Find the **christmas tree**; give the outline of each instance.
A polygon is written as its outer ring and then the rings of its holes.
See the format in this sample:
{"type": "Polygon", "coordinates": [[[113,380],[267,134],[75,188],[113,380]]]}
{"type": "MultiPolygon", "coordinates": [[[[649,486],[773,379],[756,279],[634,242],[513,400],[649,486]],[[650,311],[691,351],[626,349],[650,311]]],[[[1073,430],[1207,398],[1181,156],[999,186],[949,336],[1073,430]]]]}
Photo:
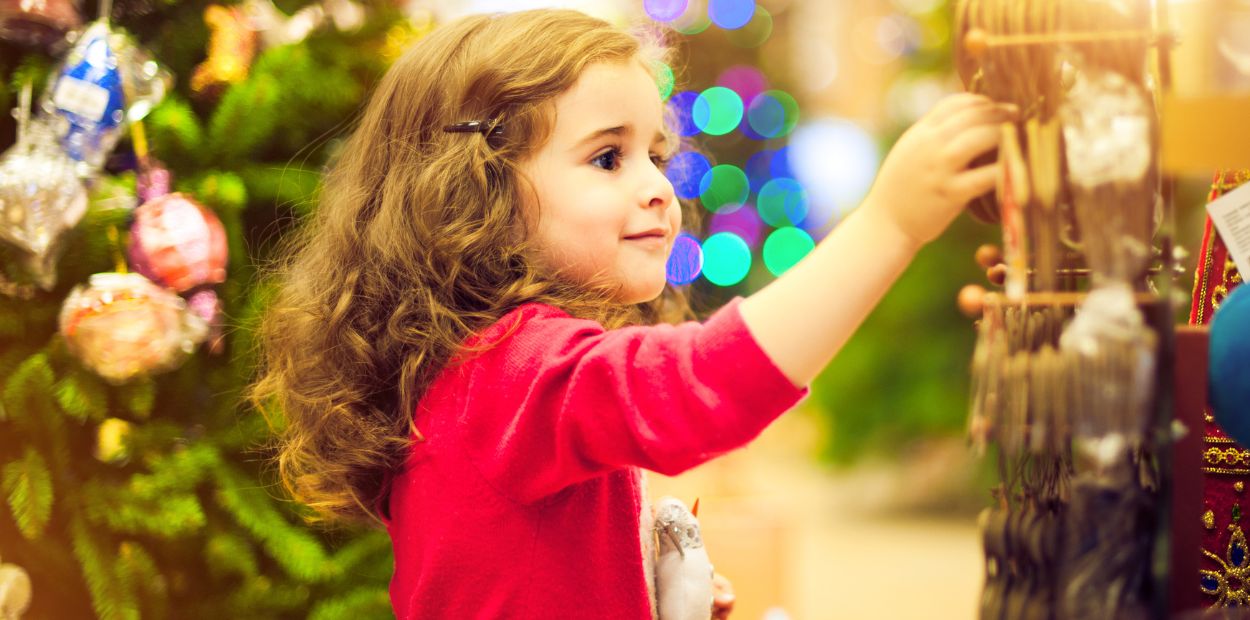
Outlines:
{"type": "MultiPolygon", "coordinates": [[[[63,102],[58,80],[97,15],[107,10],[110,40],[145,51],[150,61],[120,62],[124,86],[147,77],[164,94],[149,112],[125,103],[118,141],[98,167],[79,165],[78,174],[89,199],[79,221],[60,236],[59,258],[42,278],[24,248],[0,243],[0,560],[28,573],[33,597],[25,618],[387,617],[391,546],[384,532],[308,528],[302,511],[277,487],[262,443],[269,434],[265,420],[240,399],[255,367],[251,329],[267,295],[255,274],[269,247],[314,203],[321,171],[375,79],[425,27],[390,4],[253,0],[230,6],[171,0],[119,0],[111,7],[60,1],[0,5],[0,108],[20,108],[22,89],[30,83],[36,111],[24,135],[63,102]],[[165,366],[110,375],[99,368],[128,354],[114,341],[77,342],[67,337],[61,310],[72,290],[96,274],[134,269],[137,196],[154,197],[166,171],[177,194],[200,204],[224,229],[229,258],[223,281],[193,290],[221,300],[219,316],[205,315],[195,353],[172,355],[165,366]],[[201,333],[215,321],[216,333],[201,333]]],[[[0,120],[0,147],[9,148],[23,131],[8,118],[0,120]]],[[[35,209],[0,203],[10,229],[35,209]]],[[[79,91],[94,92],[90,77],[78,76],[79,91]]],[[[81,312],[100,312],[100,298],[81,312]]],[[[114,316],[116,326],[140,319],[114,316]]]]}

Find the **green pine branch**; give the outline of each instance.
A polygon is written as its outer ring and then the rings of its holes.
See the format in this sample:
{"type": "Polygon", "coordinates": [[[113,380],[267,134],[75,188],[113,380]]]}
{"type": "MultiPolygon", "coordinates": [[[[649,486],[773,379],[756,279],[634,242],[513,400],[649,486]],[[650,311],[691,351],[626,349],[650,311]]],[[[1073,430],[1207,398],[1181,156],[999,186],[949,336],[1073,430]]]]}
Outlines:
{"type": "Polygon", "coordinates": [[[27,448],[23,458],[5,466],[0,484],[15,522],[23,536],[32,541],[38,540],[42,535],[51,517],[53,501],[52,477],[42,456],[32,448],[27,448]]]}

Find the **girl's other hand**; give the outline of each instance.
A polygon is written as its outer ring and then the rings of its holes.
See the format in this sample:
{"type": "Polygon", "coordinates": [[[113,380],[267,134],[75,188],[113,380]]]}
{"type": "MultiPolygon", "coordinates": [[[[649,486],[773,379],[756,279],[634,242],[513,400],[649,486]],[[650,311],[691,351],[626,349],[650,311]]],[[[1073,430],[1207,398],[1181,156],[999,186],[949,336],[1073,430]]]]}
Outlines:
{"type": "Polygon", "coordinates": [[[922,245],[937,237],[972,199],[993,189],[997,179],[997,163],[969,169],[974,158],[999,146],[1001,135],[1000,124],[1016,117],[1015,107],[996,103],[981,95],[959,94],[946,97],[902,135],[884,160],[872,188],[864,202],[864,207],[883,217],[917,245],[922,245]]]}
{"type": "Polygon", "coordinates": [[[712,620],[726,620],[732,611],[735,602],[735,598],[730,581],[722,575],[716,573],[713,577],[713,607],[712,620]]]}

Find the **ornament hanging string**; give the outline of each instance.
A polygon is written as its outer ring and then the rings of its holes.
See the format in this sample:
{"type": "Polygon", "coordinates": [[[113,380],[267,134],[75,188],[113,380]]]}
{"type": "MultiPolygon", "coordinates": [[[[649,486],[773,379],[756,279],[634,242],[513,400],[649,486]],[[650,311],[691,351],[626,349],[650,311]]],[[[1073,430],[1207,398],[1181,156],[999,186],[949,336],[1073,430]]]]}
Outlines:
{"type": "Polygon", "coordinates": [[[122,251],[121,236],[116,225],[110,225],[106,230],[107,234],[112,246],[112,251],[115,263],[115,271],[118,273],[127,273],[127,265],[122,251]]]}

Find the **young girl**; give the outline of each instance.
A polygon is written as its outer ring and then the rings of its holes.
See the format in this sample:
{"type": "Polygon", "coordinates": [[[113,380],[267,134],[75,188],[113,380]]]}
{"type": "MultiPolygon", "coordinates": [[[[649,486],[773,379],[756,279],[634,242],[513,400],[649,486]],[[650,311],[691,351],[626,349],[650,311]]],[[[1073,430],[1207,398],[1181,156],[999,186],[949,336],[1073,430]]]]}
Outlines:
{"type": "Polygon", "coordinates": [[[684,216],[662,166],[673,144],[652,70],[661,47],[574,11],[533,11],[471,18],[444,25],[415,45],[385,76],[325,181],[317,213],[286,250],[273,302],[261,330],[265,367],[249,396],[260,409],[281,419],[280,474],[293,495],[330,519],[382,522],[392,537],[395,559],[391,598],[398,618],[652,618],[654,606],[640,535],[644,507],[639,468],[674,475],[747,443],[796,402],[922,246],[941,232],[969,199],[994,187],[993,168],[968,169],[974,157],[995,147],[1008,112],[977,96],[947,98],[899,140],[866,200],[801,262],[749,299],[736,298],[701,323],[690,319],[680,292],[666,287],[665,263],[684,216]]]}

